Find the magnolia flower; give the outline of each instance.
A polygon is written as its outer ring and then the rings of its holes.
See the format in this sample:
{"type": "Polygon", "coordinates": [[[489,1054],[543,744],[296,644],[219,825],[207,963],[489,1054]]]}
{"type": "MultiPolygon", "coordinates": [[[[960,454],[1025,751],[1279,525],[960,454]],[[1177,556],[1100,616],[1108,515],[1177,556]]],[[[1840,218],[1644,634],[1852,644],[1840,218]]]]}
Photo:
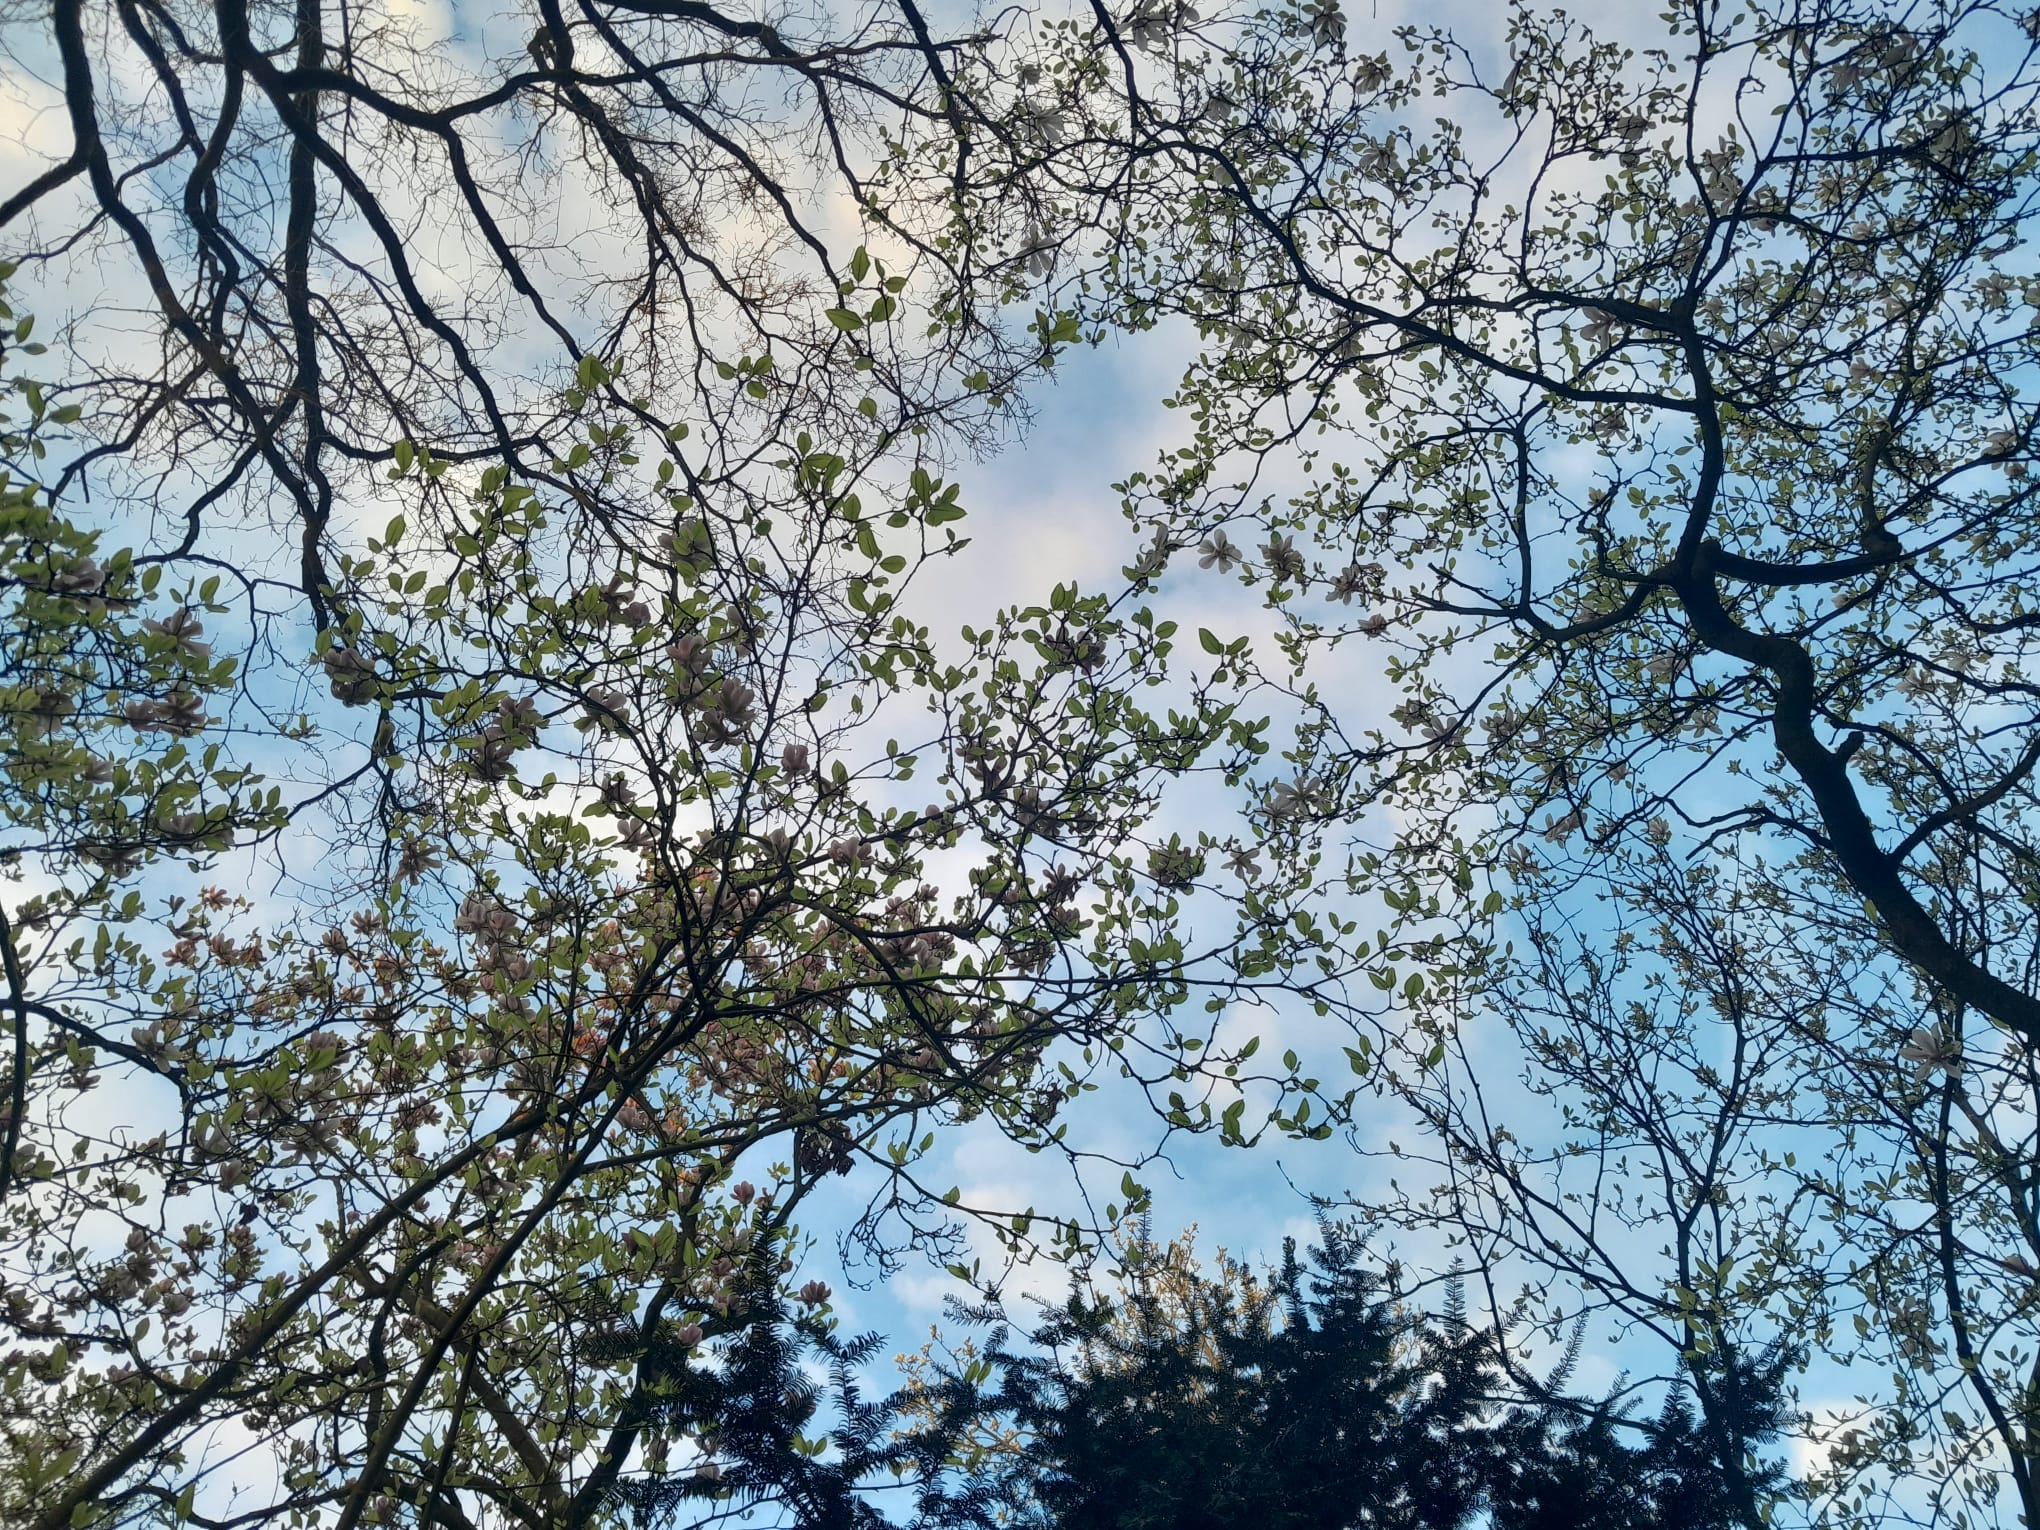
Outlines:
{"type": "Polygon", "coordinates": [[[1252,847],[1236,846],[1228,854],[1226,860],[1227,869],[1243,880],[1250,880],[1258,876],[1260,870],[1256,858],[1256,852],[1252,847]]]}
{"type": "Polygon", "coordinates": [[[1989,433],[1984,440],[1987,454],[1993,456],[2006,456],[2017,449],[2020,443],[2020,433],[2012,429],[2001,429],[1989,433]]]}
{"type": "Polygon", "coordinates": [[[1580,810],[1575,809],[1562,817],[1548,816],[1541,835],[1547,842],[1561,843],[1584,825],[1584,815],[1580,810]]]}
{"type": "Polygon", "coordinates": [[[1300,580],[1303,575],[1305,566],[1303,556],[1294,546],[1292,540],[1278,533],[1271,533],[1270,541],[1260,545],[1260,551],[1267,560],[1272,576],[1278,579],[1300,580]]]}
{"type": "Polygon", "coordinates": [[[1512,706],[1503,703],[1480,723],[1492,742],[1498,745],[1507,743],[1521,732],[1526,722],[1525,717],[1512,706]]]}
{"type": "Polygon", "coordinates": [[[1413,730],[1427,727],[1436,720],[1428,701],[1413,697],[1405,700],[1390,712],[1391,719],[1402,726],[1413,730]]]}
{"type": "Polygon", "coordinates": [[[628,726],[630,698],[621,690],[611,687],[600,687],[590,692],[585,699],[586,715],[575,725],[582,731],[594,730],[617,731],[628,726]]]}
{"type": "Polygon", "coordinates": [[[187,736],[199,732],[208,721],[201,699],[194,693],[179,691],[161,700],[139,700],[126,703],[123,712],[126,721],[138,731],[161,731],[176,736],[187,736]]]}
{"type": "Polygon", "coordinates": [[[1387,618],[1379,613],[1372,613],[1362,619],[1357,625],[1359,631],[1370,636],[1378,635],[1386,630],[1390,624],[1387,618]]]}
{"type": "Polygon", "coordinates": [[[506,735],[521,742],[534,740],[541,720],[536,703],[529,698],[505,698],[498,703],[496,710],[499,725],[506,735]]]}
{"type": "Polygon", "coordinates": [[[1138,50],[1158,52],[1166,48],[1174,30],[1196,24],[1198,13],[1189,5],[1174,6],[1161,0],[1144,0],[1128,19],[1126,33],[1128,39],[1138,50]]]}
{"type": "Polygon", "coordinates": [[[1357,164],[1361,173],[1369,178],[1383,179],[1393,174],[1397,168],[1394,142],[1383,142],[1364,149],[1358,157],[1357,164]]]}
{"type": "Polygon", "coordinates": [[[1936,1024],[1932,1028],[1917,1027],[1912,1029],[1898,1053],[1900,1060],[1912,1064],[1912,1076],[1915,1083],[1923,1083],[1937,1070],[1952,1080],[1958,1075],[1961,1065],[1961,1044],[1959,1036],[1936,1024]]]}
{"type": "Polygon", "coordinates": [[[798,1290],[797,1297],[804,1305],[817,1306],[827,1301],[831,1294],[831,1288],[825,1283],[819,1280],[809,1280],[798,1290]]]}
{"type": "Polygon", "coordinates": [[[690,673],[699,673],[708,663],[710,656],[709,644],[699,635],[690,633],[679,638],[665,648],[665,655],[677,668],[690,673]]]}
{"type": "Polygon", "coordinates": [[[790,776],[797,777],[803,776],[807,773],[809,765],[809,750],[807,745],[799,743],[788,743],[781,750],[781,769],[790,776]]]}
{"type": "Polygon", "coordinates": [[[1977,292],[1979,300],[1985,308],[1994,311],[2007,307],[2014,284],[2014,279],[2000,272],[1992,272],[1977,281],[1977,292]]]}
{"type": "Polygon", "coordinates": [[[181,812],[162,815],[157,820],[157,825],[167,837],[177,840],[195,839],[204,833],[208,822],[207,815],[201,813],[181,812]]]}
{"type": "Polygon", "coordinates": [[[1717,204],[1734,200],[1743,189],[1743,183],[1735,168],[1742,155],[1740,146],[1724,138],[1713,150],[1702,151],[1698,157],[1699,176],[1707,196],[1717,204]]]}
{"type": "Polygon", "coordinates": [[[655,540],[660,550],[676,561],[692,561],[698,557],[704,557],[712,550],[707,525],[700,521],[690,521],[673,530],[661,532],[655,540]]]}
{"type": "Polygon", "coordinates": [[[106,575],[100,565],[92,557],[84,557],[54,575],[53,588],[59,593],[71,595],[87,595],[96,593],[104,586],[106,575]]]}
{"type": "Polygon", "coordinates": [[[700,720],[702,737],[711,744],[728,744],[736,741],[740,731],[754,721],[756,693],[750,686],[732,677],[726,677],[714,691],[707,703],[700,720]]]}
{"type": "Polygon", "coordinates": [[[1048,274],[1054,266],[1056,251],[1047,231],[1039,223],[1029,223],[1015,257],[1030,275],[1041,276],[1048,274]]]}
{"type": "Polygon", "coordinates": [[[1350,604],[1354,597],[1378,585],[1386,571],[1377,563],[1362,564],[1350,563],[1334,578],[1328,597],[1342,604],[1350,604]]]}
{"type": "Polygon", "coordinates": [[[1059,145],[1067,135],[1068,126],[1066,111],[1055,102],[1035,103],[1025,110],[1024,121],[1050,146],[1059,145]]]}
{"type": "Polygon", "coordinates": [[[1588,308],[1588,320],[1581,326],[1580,336],[1592,346],[1599,347],[1611,344],[1619,337],[1621,329],[1620,321],[1612,314],[1596,308],[1588,308]]]}
{"type": "Polygon", "coordinates": [[[1150,543],[1142,549],[1128,569],[1130,576],[1137,579],[1153,577],[1164,571],[1172,548],[1164,530],[1157,528],[1150,543]]]}
{"type": "Polygon", "coordinates": [[[320,658],[332,695],[344,704],[357,705],[373,700],[378,692],[379,684],[373,663],[353,647],[328,649],[320,658]]]}
{"type": "Polygon", "coordinates": [[[1285,819],[1300,819],[1325,810],[1327,803],[1324,788],[1309,777],[1299,777],[1293,782],[1277,783],[1271,790],[1268,801],[1268,809],[1275,817],[1285,819]]]}
{"type": "Polygon", "coordinates": [[[642,625],[644,619],[649,619],[649,608],[635,600],[635,593],[626,574],[619,570],[602,586],[595,588],[593,592],[602,609],[604,619],[613,624],[628,622],[633,625],[642,625]],[[636,618],[630,613],[644,612],[643,619],[636,618]]]}
{"type": "Polygon", "coordinates": [[[35,736],[48,736],[54,732],[63,719],[76,710],[76,702],[69,692],[58,686],[32,688],[29,694],[24,729],[35,736]]]}
{"type": "Polygon", "coordinates": [[[423,841],[411,838],[402,845],[396,873],[399,881],[413,882],[441,865],[440,857],[434,849],[423,841]]]}
{"type": "Polygon", "coordinates": [[[516,915],[492,895],[477,889],[466,896],[456,914],[453,927],[457,933],[476,935],[486,940],[499,940],[515,931],[517,924],[516,915]]]}
{"type": "Polygon", "coordinates": [[[1173,888],[1191,886],[1205,869],[1205,857],[1193,848],[1184,846],[1172,838],[1170,845],[1151,848],[1148,859],[1148,874],[1161,888],[1173,888]]]}
{"type": "Polygon", "coordinates": [[[632,1100],[625,1103],[619,1110],[616,1118],[619,1124],[633,1132],[648,1132],[653,1129],[654,1121],[649,1112],[636,1101],[632,1100]]]}
{"type": "Polygon", "coordinates": [[[1464,724],[1456,720],[1434,719],[1423,726],[1422,731],[1426,739],[1441,747],[1450,747],[1462,743],[1467,735],[1464,724]]]}
{"type": "Polygon", "coordinates": [[[180,608],[162,620],[144,620],[143,629],[148,633],[173,639],[182,652],[193,658],[202,659],[209,656],[211,646],[197,640],[203,629],[201,620],[196,613],[188,608],[180,608]]]}
{"type": "Polygon", "coordinates": [[[1244,555],[1239,548],[1228,540],[1223,530],[1216,530],[1198,545],[1199,567],[1208,570],[1216,567],[1219,572],[1228,573],[1243,560],[1244,555]]]}

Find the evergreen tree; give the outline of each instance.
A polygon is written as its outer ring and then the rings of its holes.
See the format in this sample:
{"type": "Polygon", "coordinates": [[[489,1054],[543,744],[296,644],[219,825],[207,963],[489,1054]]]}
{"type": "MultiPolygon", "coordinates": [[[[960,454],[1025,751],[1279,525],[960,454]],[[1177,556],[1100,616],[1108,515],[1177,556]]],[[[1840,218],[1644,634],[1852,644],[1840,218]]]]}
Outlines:
{"type": "MultiPolygon", "coordinates": [[[[706,1448],[703,1464],[629,1483],[618,1496],[650,1524],[685,1525],[761,1508],[804,1530],[869,1530],[903,1521],[906,1503],[877,1507],[889,1491],[911,1501],[914,1530],[1362,1530],[1457,1530],[1487,1517],[1494,1530],[1716,1530],[1745,1522],[1719,1452],[1731,1448],[1763,1496],[1778,1494],[1783,1472],[1758,1456],[1782,1426],[1782,1355],[1723,1369],[1716,1382],[1734,1438],[1715,1441],[1683,1390],[1674,1390],[1655,1419],[1637,1419],[1613,1399],[1596,1404],[1565,1393],[1579,1344],[1542,1383],[1526,1381],[1490,1332],[1468,1321],[1456,1290],[1441,1317],[1417,1313],[1352,1232],[1330,1223],[1302,1259],[1291,1242],[1271,1280],[1227,1260],[1213,1280],[1199,1275],[1182,1242],[1146,1252],[1120,1302],[1075,1293],[1019,1348],[1002,1327],[935,1386],[910,1385],[882,1403],[864,1397],[855,1372],[876,1350],[874,1335],[845,1345],[812,1318],[792,1318],[767,1277],[753,1286],[761,1307],[716,1350],[714,1364],[676,1364],[657,1410],[660,1427],[706,1448]],[[828,1367],[829,1432],[804,1438],[825,1397],[801,1364],[811,1350],[828,1367]]],[[[638,1339],[656,1357],[663,1341],[638,1339]]]]}
{"type": "Polygon", "coordinates": [[[1720,1459],[1730,1449],[1764,1496],[1780,1490],[1782,1471],[1755,1458],[1781,1426],[1782,1356],[1737,1365],[1718,1382],[1735,1421],[1732,1438],[1712,1439],[1682,1389],[1673,1392],[1655,1421],[1636,1420],[1612,1399],[1597,1405],[1562,1392],[1576,1352],[1543,1384],[1527,1383],[1490,1332],[1469,1323],[1456,1296],[1443,1317],[1422,1316],[1401,1299],[1394,1274],[1371,1266],[1362,1240],[1331,1223],[1304,1260],[1291,1243],[1272,1282],[1260,1283],[1240,1264],[1226,1263],[1215,1281],[1181,1269],[1136,1283],[1122,1305],[1073,1297],[1034,1337],[1038,1353],[990,1352],[999,1383],[989,1394],[953,1384],[950,1418],[988,1407],[1016,1421],[1025,1459],[992,1467],[1011,1518],[1035,1518],[1060,1530],[1205,1530],[1249,1524],[1269,1530],[1348,1530],[1373,1524],[1455,1530],[1487,1511],[1496,1530],[1694,1530],[1743,1522],[1720,1459]]]}

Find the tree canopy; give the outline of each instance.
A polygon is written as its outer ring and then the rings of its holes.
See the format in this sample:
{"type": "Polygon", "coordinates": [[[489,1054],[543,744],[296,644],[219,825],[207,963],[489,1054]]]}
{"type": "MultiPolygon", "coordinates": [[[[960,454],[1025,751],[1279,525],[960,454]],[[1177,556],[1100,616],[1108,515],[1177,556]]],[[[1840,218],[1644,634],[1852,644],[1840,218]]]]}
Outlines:
{"type": "MultiPolygon", "coordinates": [[[[507,9],[56,1],[4,23],[30,119],[4,187],[7,418],[0,441],[0,1060],[0,1517],[45,1528],[178,1522],[568,1526],[616,1516],[685,1354],[812,1286],[788,1239],[820,1187],[859,1186],[854,1244],[883,1269],[911,1254],[972,1276],[963,1221],[1080,1262],[1144,1194],[1136,1149],[1110,1205],[970,1206],[929,1171],[963,1124],[1079,1166],[1071,1122],[1100,1079],[1150,1102],[1155,1133],[1348,1141],[1362,1219],[1454,1245],[1484,1318],[1617,1335],[1682,1396],[1745,1524],[1773,1485],[1747,1456],[1749,1381],[1795,1354],[1818,1398],[1797,1505],[1821,1520],[1980,1523],[2040,1515],[2040,1117],[2034,432],[2039,22],[1999,0],[1695,0],[1657,15],[1364,18],[1333,1],[926,12],[912,0],[812,11],[679,0],[525,0],[507,9]],[[1113,488],[1141,548],[1117,582],[1006,593],[953,641],[911,614],[961,537],[960,454],[996,447],[1042,380],[1084,342],[1154,330],[1197,340],[1158,463],[1113,488]],[[1277,1062],[1238,1023],[1260,1007],[1303,1038],[1277,1062]],[[1387,1150],[1369,1128],[1379,1099],[1416,1122],[1387,1150]]],[[[1538,1448],[1597,1473],[1617,1447],[1543,1413],[1538,1448]]],[[[1301,1344],[1333,1311],[1299,1308],[1253,1342],[1301,1344]]]]}

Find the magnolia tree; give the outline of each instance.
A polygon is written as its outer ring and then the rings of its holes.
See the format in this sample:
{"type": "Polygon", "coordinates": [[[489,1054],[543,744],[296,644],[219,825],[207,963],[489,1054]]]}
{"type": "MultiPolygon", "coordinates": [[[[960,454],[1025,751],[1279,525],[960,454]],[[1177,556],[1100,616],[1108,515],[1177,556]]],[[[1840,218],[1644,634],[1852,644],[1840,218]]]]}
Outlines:
{"type": "Polygon", "coordinates": [[[1512,7],[1505,23],[1370,25],[1336,5],[1097,18],[1060,56],[1054,76],[1094,144],[1119,143],[1123,219],[1096,288],[1097,313],[1118,324],[1191,324],[1206,343],[1173,397],[1186,426],[1157,469],[1124,485],[1129,516],[1155,537],[1142,577],[1210,600],[1233,575],[1277,627],[1273,644],[1205,633],[1217,679],[1299,710],[1282,773],[1258,776],[1252,806],[1278,864],[1321,851],[1324,894],[1403,919],[1373,945],[1402,1013],[1352,1059],[1417,1108],[1441,1187],[1383,1208],[1465,1237],[1481,1267],[1525,1269],[1557,1317],[1588,1309],[1662,1340],[1735,1459],[1717,1379],[1782,1337],[1857,1369],[1809,1377],[1807,1401],[1839,1405],[1813,1445],[1822,1514],[2034,1514],[2034,1047],[2040,1044],[2035,806],[2033,374],[2040,273],[2031,256],[2040,19],[2003,4],[1889,5],[1810,0],[1615,18],[1605,36],[1574,15],[1512,7]]]}
{"type": "MultiPolygon", "coordinates": [[[[234,1511],[288,1520],[585,1523],[617,1505],[624,1475],[663,1458],[658,1388],[632,1339],[684,1350],[746,1321],[735,1274],[758,1247],[782,1249],[801,1201],[862,1161],[883,1177],[860,1234],[878,1257],[949,1245],[962,1208],[921,1170],[943,1124],[981,1119],[1035,1150],[1063,1148],[1065,1106],[1110,1059],[1181,1125],[1192,1078],[1242,1069],[1199,1020],[1165,1018],[1232,970],[1171,930],[1184,851],[1138,838],[1164,775],[1254,741],[1194,696],[1163,721],[1139,707],[1171,649],[1168,625],[1069,591],[999,618],[961,664],[940,663],[886,591],[904,564],[871,522],[953,520],[954,492],[917,470],[890,511],[862,508],[857,468],[800,438],[777,464],[783,499],[725,508],[680,491],[677,454],[633,464],[621,427],[585,419],[575,448],[642,471],[671,528],[637,552],[502,469],[480,473],[446,546],[392,524],[345,568],[395,597],[351,606],[308,666],[331,707],[241,678],[271,654],[182,557],[121,548],[65,519],[26,459],[7,506],[9,864],[38,890],[8,911],[9,1103],[0,1230],[8,1263],[9,1512],[35,1523],[122,1523],[234,1511]],[[331,729],[299,708],[369,715],[362,766],[307,793],[302,772],[331,729]],[[217,869],[251,843],[305,891],[259,906],[217,869]],[[876,739],[908,722],[922,742],[876,739]]],[[[1265,950],[1259,983],[1290,983],[1279,921],[1236,932],[1265,950]]],[[[398,483],[440,481],[444,464],[415,448],[398,483]]],[[[819,1307],[829,1290],[785,1261],[789,1291],[819,1307]]],[[[1044,1218],[1052,1243],[1080,1247],[1079,1224],[1044,1218]]]]}
{"type": "MultiPolygon", "coordinates": [[[[941,463],[1079,333],[1054,294],[1048,231],[1102,219],[1042,188],[1064,134],[1032,45],[995,27],[938,35],[912,4],[812,24],[691,5],[548,6],[431,39],[379,9],[309,3],[292,11],[56,8],[9,38],[61,81],[70,141],[0,205],[23,285],[54,305],[68,283],[111,281],[42,358],[18,321],[0,551],[5,1136],[0,1161],[4,1517],[39,1526],[238,1522],[559,1526],[603,1521],[680,1445],[673,1358],[745,1325],[761,1249],[788,1302],[823,1309],[828,1284],[791,1263],[800,1204],[862,1164],[867,1254],[956,1256],[956,1217],[995,1215],[1009,1240],[1080,1249],[1078,1220],[966,1205],[925,1170],[943,1127],[975,1120],[1034,1150],[1069,1154],[1067,1107],[1108,1068],[1153,1095],[1162,1132],[1211,1122],[1255,1070],[1214,1028],[1230,993],[1339,988],[1295,906],[1311,879],[1273,874],[1193,942],[1178,918],[1203,852],[1149,828],[1163,782],[1198,767],[1239,774],[1265,747],[1250,715],[1170,670],[1174,628],[1139,602],[1060,589],[997,611],[941,655],[899,602],[915,571],[954,546],[962,507],[941,463]],[[1002,303],[1042,291],[1031,325],[1004,321],[1002,303]]],[[[1275,1068],[1285,1122],[1324,1135],[1321,1085],[1275,1068]]]]}

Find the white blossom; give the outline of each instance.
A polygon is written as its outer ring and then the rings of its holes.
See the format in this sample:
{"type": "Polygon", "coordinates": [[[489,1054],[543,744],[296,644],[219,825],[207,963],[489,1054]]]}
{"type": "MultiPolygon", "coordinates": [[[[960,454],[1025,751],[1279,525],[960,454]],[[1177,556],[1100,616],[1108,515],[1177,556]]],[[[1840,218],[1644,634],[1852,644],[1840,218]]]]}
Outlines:
{"type": "Polygon", "coordinates": [[[1304,571],[1304,560],[1302,555],[1294,546],[1292,540],[1278,533],[1271,533],[1270,541],[1261,545],[1260,550],[1267,560],[1272,576],[1278,579],[1300,580],[1304,571]]]}
{"type": "Polygon", "coordinates": [[[1277,782],[1271,790],[1268,802],[1269,811],[1278,819],[1300,819],[1326,811],[1328,806],[1328,795],[1322,786],[1310,777],[1300,776],[1294,782],[1277,782]]]}
{"type": "Polygon", "coordinates": [[[1561,817],[1554,815],[1548,816],[1540,835],[1548,842],[1559,844],[1579,830],[1584,825],[1584,815],[1580,810],[1574,809],[1561,817]]]}
{"type": "Polygon", "coordinates": [[[1912,1064],[1912,1075],[1914,1083],[1923,1083],[1937,1070],[1952,1079],[1959,1074],[1962,1058],[1961,1039],[1941,1025],[1930,1027],[1917,1027],[1911,1030],[1906,1041],[1898,1050],[1900,1061],[1912,1064]]]}
{"type": "Polygon", "coordinates": [[[1215,567],[1220,573],[1228,573],[1243,560],[1244,554],[1235,544],[1230,543],[1223,530],[1216,530],[1198,545],[1199,567],[1208,570],[1215,567]]]}
{"type": "Polygon", "coordinates": [[[1361,152],[1357,161],[1358,167],[1362,174],[1372,179],[1385,179],[1394,174],[1397,168],[1395,145],[1391,140],[1370,146],[1361,152]]]}
{"type": "Polygon", "coordinates": [[[1619,338],[1622,331],[1621,322],[1612,314],[1596,308],[1588,308],[1588,320],[1581,327],[1580,334],[1583,339],[1596,348],[1607,346],[1619,338]]]}

